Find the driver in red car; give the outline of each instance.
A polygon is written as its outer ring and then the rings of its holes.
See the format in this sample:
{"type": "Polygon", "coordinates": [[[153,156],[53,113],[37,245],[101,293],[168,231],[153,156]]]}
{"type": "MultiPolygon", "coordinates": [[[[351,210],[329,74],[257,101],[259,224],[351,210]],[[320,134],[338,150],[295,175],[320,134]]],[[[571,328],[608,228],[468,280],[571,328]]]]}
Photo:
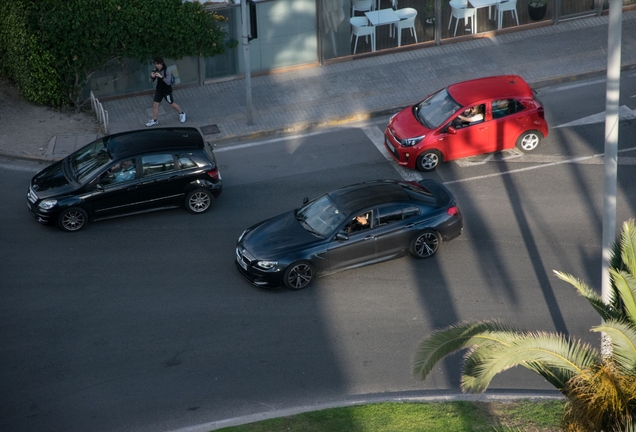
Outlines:
{"type": "Polygon", "coordinates": [[[484,120],[484,114],[480,111],[480,107],[475,106],[467,109],[461,114],[457,117],[463,124],[468,125],[472,123],[484,120]]]}

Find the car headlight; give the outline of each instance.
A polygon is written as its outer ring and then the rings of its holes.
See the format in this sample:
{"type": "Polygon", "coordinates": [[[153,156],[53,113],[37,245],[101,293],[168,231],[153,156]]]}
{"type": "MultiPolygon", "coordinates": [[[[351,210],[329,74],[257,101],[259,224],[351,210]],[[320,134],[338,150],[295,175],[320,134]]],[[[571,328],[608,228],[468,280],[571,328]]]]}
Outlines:
{"type": "Polygon", "coordinates": [[[52,208],[57,204],[57,200],[43,200],[43,201],[39,203],[39,207],[44,210],[47,210],[52,208]]]}
{"type": "Polygon", "coordinates": [[[422,136],[413,138],[406,138],[401,140],[401,145],[407,147],[413,146],[417,144],[422,141],[425,137],[425,135],[422,136]]]}
{"type": "Polygon", "coordinates": [[[259,261],[255,264],[259,267],[266,270],[269,270],[275,267],[278,263],[277,261],[259,261]]]}

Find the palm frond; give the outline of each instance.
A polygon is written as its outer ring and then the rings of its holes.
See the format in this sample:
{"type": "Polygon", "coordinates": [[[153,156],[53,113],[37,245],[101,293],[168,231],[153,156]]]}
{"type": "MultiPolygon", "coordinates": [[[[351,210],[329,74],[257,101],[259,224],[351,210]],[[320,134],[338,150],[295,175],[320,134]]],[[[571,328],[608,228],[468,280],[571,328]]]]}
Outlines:
{"type": "Polygon", "coordinates": [[[554,387],[558,390],[565,388],[567,382],[570,377],[570,374],[564,374],[562,369],[549,366],[545,364],[534,362],[529,362],[523,366],[541,376],[547,381],[554,387]]]}
{"type": "Polygon", "coordinates": [[[515,328],[505,325],[497,321],[482,321],[478,322],[462,323],[455,324],[447,328],[435,331],[426,339],[421,342],[416,351],[413,368],[413,374],[423,381],[439,360],[458,351],[478,344],[491,345],[498,343],[497,341],[488,337],[489,333],[498,332],[510,333],[519,332],[515,328]]]}
{"type": "Polygon", "coordinates": [[[569,274],[563,273],[553,269],[554,274],[560,279],[568,283],[577,289],[580,295],[586,298],[591,305],[604,320],[614,319],[617,318],[617,314],[615,310],[612,306],[605,303],[600,296],[583,281],[569,274]]]}
{"type": "Polygon", "coordinates": [[[607,321],[602,325],[594,327],[591,330],[595,332],[604,332],[610,337],[612,345],[612,352],[614,361],[617,365],[625,374],[636,375],[636,327],[619,321],[607,321]]]}
{"type": "Polygon", "coordinates": [[[462,390],[470,392],[479,393],[485,391],[495,375],[506,370],[519,365],[526,367],[535,372],[543,369],[558,377],[559,381],[564,382],[570,377],[577,374],[584,374],[587,367],[598,362],[600,358],[598,352],[589,345],[557,334],[542,332],[528,333],[507,345],[501,345],[494,349],[490,347],[478,347],[465,359],[462,381],[462,390]]]}
{"type": "Polygon", "coordinates": [[[617,271],[613,269],[610,269],[610,273],[616,290],[621,301],[622,314],[624,318],[636,326],[636,278],[632,275],[624,271],[617,271]]]}
{"type": "Polygon", "coordinates": [[[622,261],[626,267],[626,269],[631,275],[636,276],[636,227],[633,219],[624,222],[623,224],[620,245],[621,243],[621,255],[622,261]]]}

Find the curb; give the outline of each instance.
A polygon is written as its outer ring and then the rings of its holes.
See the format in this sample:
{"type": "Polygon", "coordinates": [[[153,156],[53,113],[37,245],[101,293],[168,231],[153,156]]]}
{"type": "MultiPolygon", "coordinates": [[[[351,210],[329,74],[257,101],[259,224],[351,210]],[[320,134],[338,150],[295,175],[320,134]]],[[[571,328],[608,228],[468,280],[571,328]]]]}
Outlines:
{"type": "Polygon", "coordinates": [[[298,414],[328,409],[389,402],[402,403],[447,402],[463,401],[480,402],[511,402],[521,400],[539,401],[552,400],[565,400],[564,396],[559,392],[555,390],[532,393],[473,394],[453,393],[444,395],[424,396],[382,397],[376,397],[348,400],[310,406],[300,406],[281,410],[264,412],[191,426],[171,431],[172,432],[206,432],[234,426],[238,426],[270,419],[291,416],[298,414]]]}

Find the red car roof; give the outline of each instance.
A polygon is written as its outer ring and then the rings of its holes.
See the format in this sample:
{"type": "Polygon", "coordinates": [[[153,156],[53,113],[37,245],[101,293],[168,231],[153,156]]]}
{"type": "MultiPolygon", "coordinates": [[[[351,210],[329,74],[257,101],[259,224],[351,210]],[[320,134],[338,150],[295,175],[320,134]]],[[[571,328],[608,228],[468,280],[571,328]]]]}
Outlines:
{"type": "Polygon", "coordinates": [[[526,97],[533,97],[533,92],[529,85],[519,75],[504,75],[481,78],[457,83],[449,86],[448,91],[454,100],[463,106],[469,105],[487,99],[502,99],[526,97]]]}

